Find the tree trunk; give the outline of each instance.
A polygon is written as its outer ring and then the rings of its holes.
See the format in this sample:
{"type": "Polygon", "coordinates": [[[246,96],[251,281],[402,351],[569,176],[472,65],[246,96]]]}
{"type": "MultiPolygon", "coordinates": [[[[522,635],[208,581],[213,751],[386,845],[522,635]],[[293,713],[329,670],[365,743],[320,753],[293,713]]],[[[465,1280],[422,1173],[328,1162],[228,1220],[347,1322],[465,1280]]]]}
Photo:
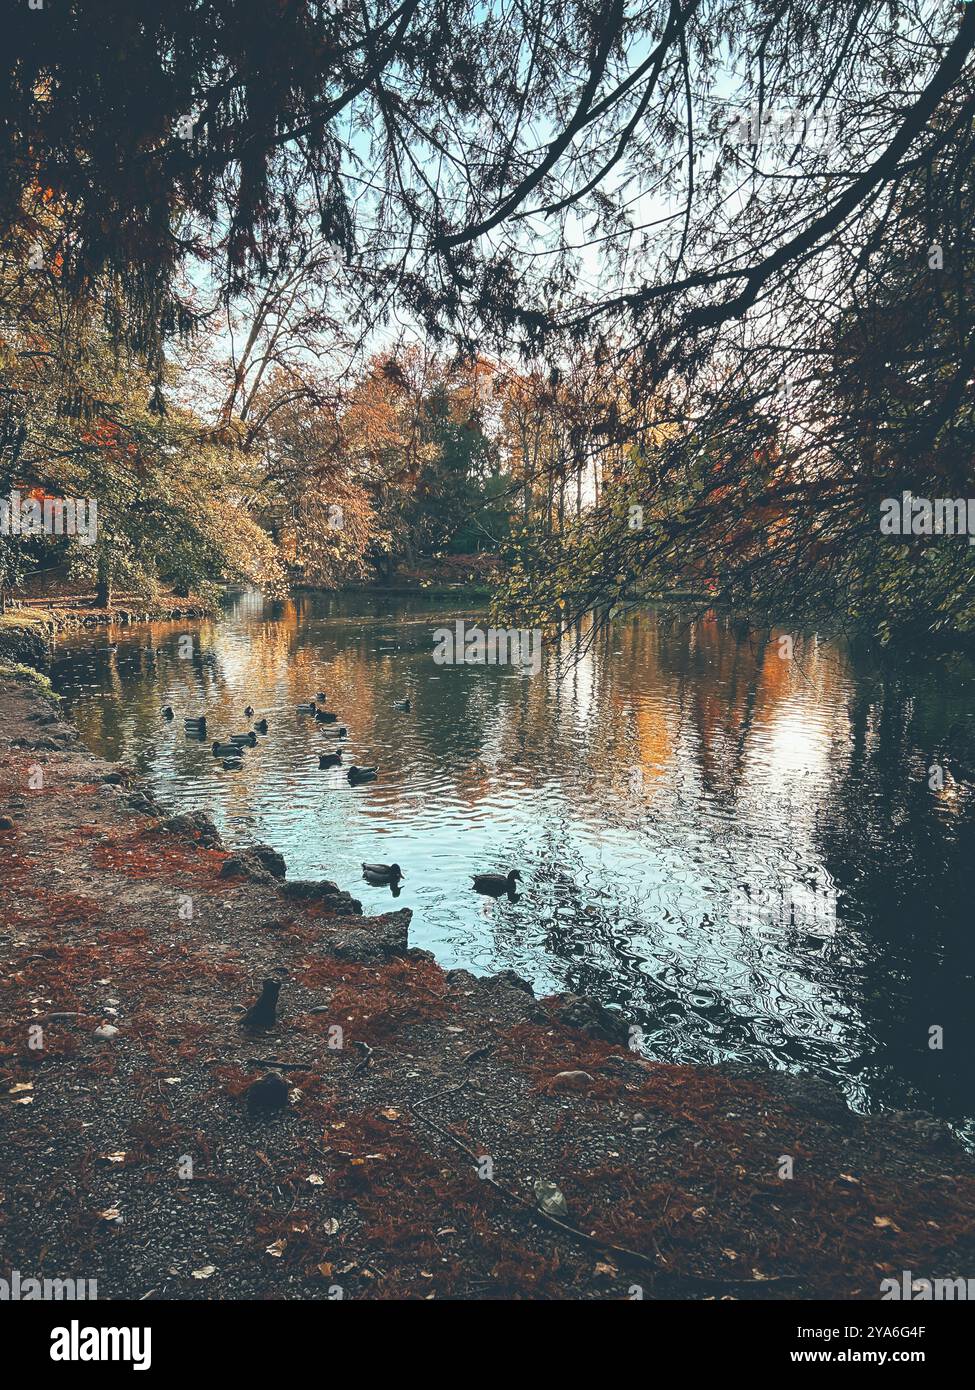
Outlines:
{"type": "Polygon", "coordinates": [[[112,585],[110,569],[107,558],[99,558],[98,563],[95,602],[95,607],[110,608],[112,600],[112,585]]]}

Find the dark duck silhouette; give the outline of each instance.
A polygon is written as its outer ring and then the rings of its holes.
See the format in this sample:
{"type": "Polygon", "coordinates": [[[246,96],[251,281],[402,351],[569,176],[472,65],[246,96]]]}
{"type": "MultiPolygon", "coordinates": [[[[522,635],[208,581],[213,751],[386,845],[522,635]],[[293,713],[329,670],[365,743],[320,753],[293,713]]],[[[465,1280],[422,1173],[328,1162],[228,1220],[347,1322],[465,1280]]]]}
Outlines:
{"type": "Polygon", "coordinates": [[[266,734],[268,731],[268,722],[266,718],[263,718],[254,724],[254,729],[261,734],[266,734]]]}
{"type": "Polygon", "coordinates": [[[378,774],[378,769],[375,767],[361,767],[354,765],[348,769],[347,776],[350,783],[355,784],[375,780],[378,774]]]}
{"type": "Polygon", "coordinates": [[[498,897],[506,893],[513,898],[515,894],[515,884],[522,879],[519,870],[511,870],[507,875],[492,873],[473,875],[473,886],[475,891],[491,896],[498,897]]]}
{"type": "Polygon", "coordinates": [[[340,765],[342,761],[342,751],[340,750],[333,753],[323,753],[319,755],[319,768],[324,769],[335,766],[340,765]]]}
{"type": "Polygon", "coordinates": [[[222,743],[215,740],[210,746],[215,757],[222,758],[240,759],[242,756],[242,750],[241,746],[232,742],[228,742],[222,743]]]}
{"type": "Polygon", "coordinates": [[[251,1029],[270,1029],[275,1023],[281,981],[270,979],[264,979],[261,996],[248,1008],[241,1020],[241,1026],[251,1029]]]}

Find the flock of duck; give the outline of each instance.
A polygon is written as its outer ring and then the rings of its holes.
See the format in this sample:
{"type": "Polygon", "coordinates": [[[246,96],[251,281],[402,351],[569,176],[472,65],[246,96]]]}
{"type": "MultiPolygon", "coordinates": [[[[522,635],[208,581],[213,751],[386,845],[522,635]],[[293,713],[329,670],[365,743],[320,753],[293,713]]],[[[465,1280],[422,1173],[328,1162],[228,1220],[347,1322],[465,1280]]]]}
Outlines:
{"type": "MultiPolygon", "coordinates": [[[[215,740],[210,744],[213,754],[227,771],[239,771],[243,765],[244,750],[257,744],[258,734],[267,735],[269,728],[267,718],[260,718],[247,732],[230,735],[225,741],[215,740]]],[[[338,714],[325,708],[327,697],[325,692],[318,692],[314,699],[297,707],[297,713],[312,714],[325,735],[341,740],[347,737],[347,727],[338,723],[338,714]]],[[[517,883],[522,878],[518,870],[511,870],[508,874],[484,873],[472,876],[473,888],[480,893],[497,898],[504,894],[514,901],[517,883]]],[[[390,885],[397,896],[404,873],[398,864],[364,863],[362,864],[363,878],[374,886],[390,885]]],[[[184,716],[184,731],[188,737],[205,739],[208,728],[207,716],[184,716]]],[[[353,785],[375,780],[378,775],[377,767],[352,765],[347,770],[348,781],[353,785]]],[[[342,749],[319,753],[319,768],[324,769],[342,765],[342,749]]],[[[398,712],[410,713],[411,701],[406,698],[394,702],[392,708],[398,712]]],[[[170,721],[176,718],[172,705],[165,705],[161,711],[163,718],[170,721]]],[[[243,712],[246,718],[253,719],[256,710],[248,703],[243,712]]]]}

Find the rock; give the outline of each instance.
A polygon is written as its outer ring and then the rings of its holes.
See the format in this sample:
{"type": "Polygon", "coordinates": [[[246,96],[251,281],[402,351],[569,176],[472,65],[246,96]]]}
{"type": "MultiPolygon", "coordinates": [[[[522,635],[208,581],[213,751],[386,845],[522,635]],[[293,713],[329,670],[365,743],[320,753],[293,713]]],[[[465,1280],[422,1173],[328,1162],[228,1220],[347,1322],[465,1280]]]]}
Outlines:
{"type": "Polygon", "coordinates": [[[272,876],[279,879],[284,879],[286,874],[286,864],[282,855],[270,846],[261,844],[250,847],[250,853],[258,859],[272,876]]]}
{"type": "Polygon", "coordinates": [[[252,881],[266,884],[278,881],[283,878],[286,868],[284,858],[269,846],[260,845],[239,849],[223,863],[220,872],[220,878],[243,877],[252,881]]]}
{"type": "Polygon", "coordinates": [[[593,1077],[588,1073],[582,1070],[566,1070],[556,1074],[552,1082],[553,1088],[562,1091],[573,1091],[586,1090],[593,1081],[593,1077]]]}
{"type": "Polygon", "coordinates": [[[517,974],[514,970],[509,969],[497,973],[491,979],[498,984],[508,986],[522,991],[534,998],[534,988],[530,982],[517,974]]]}
{"type": "Polygon", "coordinates": [[[545,1214],[560,1219],[565,1219],[568,1215],[568,1210],[565,1198],[555,1183],[547,1180],[536,1179],[533,1184],[533,1189],[538,1207],[545,1214]]]}
{"type": "Polygon", "coordinates": [[[566,1026],[577,1029],[590,1038],[612,1043],[627,1044],[629,1039],[629,1027],[624,1019],[595,1001],[584,996],[573,994],[560,994],[552,997],[552,1013],[556,1020],[566,1026]]]}
{"type": "Polygon", "coordinates": [[[374,918],[368,918],[350,928],[344,925],[341,936],[328,942],[329,950],[336,958],[359,961],[379,960],[394,956],[401,956],[407,951],[409,926],[412,916],[411,908],[401,910],[374,918]]]}
{"type": "Polygon", "coordinates": [[[307,902],[322,902],[334,915],[361,915],[362,909],[361,901],[355,899],[341,890],[333,882],[325,880],[316,881],[296,880],[279,883],[280,890],[284,896],[292,900],[307,902]]]}
{"type": "Polygon", "coordinates": [[[94,1029],[94,1037],[101,1039],[110,1039],[114,1037],[119,1033],[119,1029],[115,1026],[110,1024],[103,1024],[94,1029]]]}
{"type": "Polygon", "coordinates": [[[223,849],[223,843],[220,834],[212,820],[204,811],[192,811],[172,817],[162,822],[162,828],[171,833],[188,839],[205,848],[212,849],[223,849]]]}
{"type": "Polygon", "coordinates": [[[282,1074],[276,1071],[270,1071],[251,1084],[246,1093],[248,1110],[252,1113],[267,1112],[284,1109],[288,1106],[289,1088],[282,1074]]]}

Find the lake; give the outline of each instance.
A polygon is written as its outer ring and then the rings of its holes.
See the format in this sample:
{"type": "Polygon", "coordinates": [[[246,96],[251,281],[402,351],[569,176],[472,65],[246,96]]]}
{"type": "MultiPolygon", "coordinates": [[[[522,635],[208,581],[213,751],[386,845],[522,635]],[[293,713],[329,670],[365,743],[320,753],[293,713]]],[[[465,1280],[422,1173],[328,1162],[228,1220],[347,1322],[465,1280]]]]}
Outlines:
{"type": "Polygon", "coordinates": [[[247,592],[212,621],[163,623],[112,631],[118,652],[107,652],[105,630],[84,631],[60,642],[52,674],[88,747],[139,770],[168,809],[208,809],[229,843],[268,842],[285,854],[290,878],[329,877],[361,899],[365,913],[412,907],[411,944],[433,951],[441,965],[486,973],[512,967],[543,992],[572,989],[619,1008],[641,1030],[635,1040],[649,1057],[695,1063],[741,1060],[834,1078],[856,1109],[932,1109],[971,1139],[975,1112],[973,974],[973,788],[955,754],[971,742],[971,683],[956,673],[949,687],[936,670],[882,671],[842,643],[808,634],[797,638],[791,660],[777,637],[728,617],[664,605],[631,613],[576,656],[547,648],[537,676],[504,667],[436,664],[434,631],[479,615],[448,601],[352,594],[273,602],[247,592]],[[213,738],[248,729],[247,704],[271,725],[238,772],[225,771],[205,743],[184,736],[182,715],[207,713],[213,738]],[[348,730],[343,764],[377,764],[379,780],[352,788],[342,768],[319,770],[318,752],[336,746],[298,705],[322,690],[348,730]],[[524,876],[516,900],[482,898],[471,890],[472,873],[514,868],[524,876]],[[397,861],[406,872],[399,895],[361,881],[360,861],[397,861]]]}

